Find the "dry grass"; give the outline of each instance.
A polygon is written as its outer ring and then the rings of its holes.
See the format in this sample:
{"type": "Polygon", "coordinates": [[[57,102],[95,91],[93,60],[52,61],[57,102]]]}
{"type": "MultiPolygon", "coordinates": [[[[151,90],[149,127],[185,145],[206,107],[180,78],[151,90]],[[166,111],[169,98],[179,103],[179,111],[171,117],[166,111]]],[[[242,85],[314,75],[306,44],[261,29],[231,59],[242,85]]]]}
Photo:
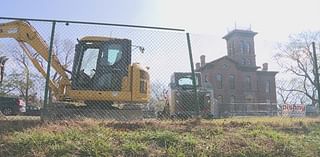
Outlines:
{"type": "Polygon", "coordinates": [[[234,118],[211,120],[164,121],[150,120],[126,122],[112,121],[101,121],[90,119],[79,121],[63,121],[48,123],[42,123],[36,120],[30,121],[4,121],[0,121],[0,128],[3,129],[0,140],[0,156],[320,156],[320,118],[292,118],[270,117],[238,117],[234,118]]]}

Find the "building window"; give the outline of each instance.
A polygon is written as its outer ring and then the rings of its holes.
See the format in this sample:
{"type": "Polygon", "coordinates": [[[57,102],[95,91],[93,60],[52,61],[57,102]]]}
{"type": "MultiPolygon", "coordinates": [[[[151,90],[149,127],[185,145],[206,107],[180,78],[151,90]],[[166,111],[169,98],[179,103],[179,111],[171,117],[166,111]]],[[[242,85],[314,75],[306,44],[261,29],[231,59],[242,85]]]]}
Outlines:
{"type": "Polygon", "coordinates": [[[224,96],[220,95],[217,97],[218,103],[223,103],[223,97],[224,96]]]}
{"type": "Polygon", "coordinates": [[[235,96],[233,94],[230,98],[230,103],[235,103],[235,96]]]}
{"type": "Polygon", "coordinates": [[[266,82],[266,93],[269,93],[270,91],[270,84],[271,84],[269,80],[266,82]]]}
{"type": "Polygon", "coordinates": [[[229,75],[229,81],[230,89],[235,89],[235,76],[233,75],[229,75]]]}
{"type": "Polygon", "coordinates": [[[232,55],[232,45],[233,44],[229,43],[228,48],[228,54],[231,55],[232,55]]]}
{"type": "Polygon", "coordinates": [[[234,56],[235,53],[235,43],[236,42],[232,41],[231,52],[234,56]]]}
{"type": "Polygon", "coordinates": [[[248,90],[251,90],[252,89],[251,82],[251,76],[246,76],[245,80],[245,84],[248,90]]]}
{"type": "Polygon", "coordinates": [[[223,85],[223,79],[221,74],[218,74],[216,77],[217,87],[220,89],[222,89],[223,85]]]}
{"type": "Polygon", "coordinates": [[[240,41],[240,51],[243,55],[245,52],[245,42],[244,41],[240,41]]]}
{"type": "Polygon", "coordinates": [[[245,51],[248,55],[250,52],[250,44],[249,43],[245,43],[245,51]]]}
{"type": "Polygon", "coordinates": [[[247,95],[245,98],[246,103],[253,103],[253,96],[251,95],[247,95]]]}
{"type": "Polygon", "coordinates": [[[270,99],[266,99],[266,103],[271,103],[270,99]]]}
{"type": "Polygon", "coordinates": [[[245,65],[246,63],[246,59],[243,58],[242,60],[242,64],[245,65]]]}
{"type": "Polygon", "coordinates": [[[247,59],[247,64],[250,65],[251,65],[251,60],[249,59],[247,59]]]}
{"type": "Polygon", "coordinates": [[[204,82],[208,82],[208,75],[206,74],[204,78],[204,82]]]}

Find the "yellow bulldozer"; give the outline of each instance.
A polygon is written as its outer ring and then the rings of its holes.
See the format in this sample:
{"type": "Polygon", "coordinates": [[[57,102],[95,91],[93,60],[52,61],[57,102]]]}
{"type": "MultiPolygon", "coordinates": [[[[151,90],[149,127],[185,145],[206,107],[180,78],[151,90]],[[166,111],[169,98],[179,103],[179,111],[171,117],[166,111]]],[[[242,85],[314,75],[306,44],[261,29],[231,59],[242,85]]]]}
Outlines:
{"type": "MultiPolygon", "coordinates": [[[[59,61],[57,55],[52,55],[52,61],[51,65],[60,76],[59,81],[49,80],[49,86],[56,101],[48,108],[48,114],[52,118],[64,116],[71,117],[75,115],[80,116],[85,115],[91,117],[112,117],[116,116],[125,117],[134,115],[134,110],[139,110],[141,105],[148,102],[150,95],[150,82],[149,75],[146,69],[142,67],[139,63],[132,63],[131,58],[132,54],[131,49],[131,40],[105,37],[101,36],[86,36],[81,38],[75,46],[75,51],[72,70],[66,69],[59,61]],[[116,106],[114,104],[123,104],[116,106]]],[[[49,54],[49,47],[38,32],[29,22],[19,20],[0,24],[0,38],[13,38],[18,42],[23,51],[30,60],[36,69],[45,77],[48,75],[39,61],[39,55],[48,62],[49,54]],[[30,45],[35,51],[29,50],[30,45]]]]}

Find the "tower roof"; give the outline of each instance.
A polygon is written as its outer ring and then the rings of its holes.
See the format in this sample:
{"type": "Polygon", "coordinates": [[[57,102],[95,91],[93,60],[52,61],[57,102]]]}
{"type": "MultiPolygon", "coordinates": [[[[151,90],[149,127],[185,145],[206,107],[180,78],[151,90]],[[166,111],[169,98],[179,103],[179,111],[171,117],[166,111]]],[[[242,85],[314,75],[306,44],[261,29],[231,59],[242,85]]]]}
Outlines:
{"type": "Polygon", "coordinates": [[[252,37],[256,35],[257,33],[258,32],[254,32],[251,30],[245,30],[239,29],[235,29],[233,30],[224,36],[224,37],[222,38],[227,40],[231,37],[238,34],[244,36],[250,36],[252,37]]]}

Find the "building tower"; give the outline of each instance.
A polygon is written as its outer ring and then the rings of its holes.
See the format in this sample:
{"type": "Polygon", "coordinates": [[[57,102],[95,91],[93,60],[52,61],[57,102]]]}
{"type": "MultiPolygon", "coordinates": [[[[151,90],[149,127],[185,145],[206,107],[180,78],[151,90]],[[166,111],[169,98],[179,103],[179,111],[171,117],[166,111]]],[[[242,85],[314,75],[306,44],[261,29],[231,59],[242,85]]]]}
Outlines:
{"type": "Polygon", "coordinates": [[[254,37],[257,33],[250,30],[243,30],[235,29],[223,37],[223,39],[225,39],[227,43],[227,49],[228,57],[229,57],[240,64],[244,66],[247,66],[256,67],[255,53],[254,42],[254,37]]]}

